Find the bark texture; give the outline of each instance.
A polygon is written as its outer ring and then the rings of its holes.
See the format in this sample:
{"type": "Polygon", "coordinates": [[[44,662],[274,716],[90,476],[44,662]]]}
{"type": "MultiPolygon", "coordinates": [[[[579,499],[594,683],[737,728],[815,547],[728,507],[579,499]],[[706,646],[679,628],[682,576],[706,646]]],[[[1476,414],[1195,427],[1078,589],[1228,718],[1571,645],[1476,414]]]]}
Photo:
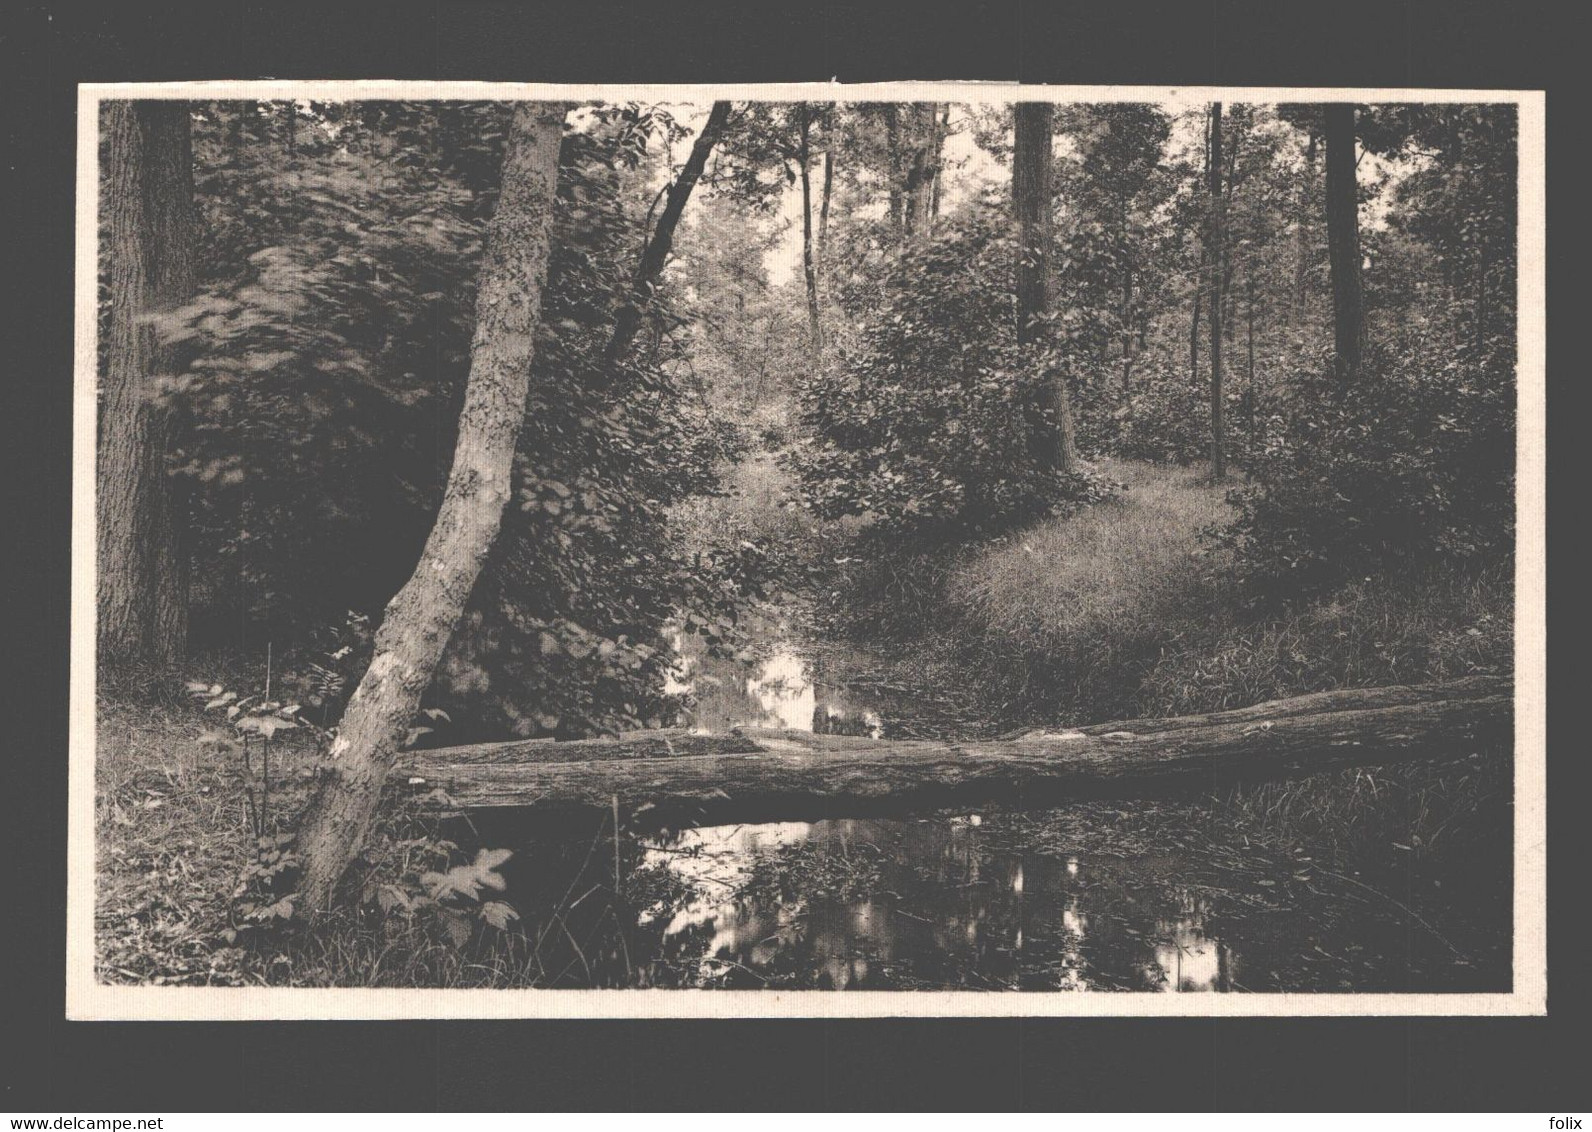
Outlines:
{"type": "Polygon", "coordinates": [[[196,239],[189,106],[183,101],[108,101],[102,109],[107,168],[102,203],[102,233],[110,296],[102,352],[96,482],[98,644],[101,660],[149,659],[167,662],[183,654],[187,633],[186,564],[180,516],[166,467],[171,412],[153,399],[155,378],[172,370],[176,359],[158,341],[146,316],[178,306],[192,297],[195,285],[196,239]]]}
{"type": "Polygon", "coordinates": [[[317,792],[301,820],[297,845],[305,863],[301,889],[302,906],[312,911],[327,907],[344,872],[368,834],[382,787],[498,532],[511,491],[512,459],[524,416],[543,286],[546,278],[562,128],[567,108],[563,104],[526,102],[516,108],[505,154],[500,197],[489,227],[478,289],[472,356],[453,463],[437,519],[413,575],[389,604],[376,637],[373,661],[347,705],[317,792]]]}
{"type": "Polygon", "coordinates": [[[666,823],[772,820],[893,813],[950,805],[1042,806],[1078,797],[1126,797],[1217,789],[1242,780],[1293,777],[1346,766],[1508,749],[1512,730],[1513,696],[1507,678],[1482,678],[1421,687],[1334,692],[1210,715],[1096,725],[1082,730],[1030,733],[1016,739],[977,742],[893,741],[793,732],[747,731],[757,752],[642,757],[596,742],[578,762],[542,756],[527,762],[456,758],[450,750],[427,751],[402,772],[416,789],[442,788],[460,810],[512,808],[548,813],[576,810],[645,810],[646,820],[666,823]]]}
{"type": "Polygon", "coordinates": [[[926,235],[932,230],[935,213],[935,187],[939,179],[943,150],[944,131],[941,124],[938,105],[933,103],[913,103],[909,111],[912,124],[910,154],[906,171],[904,189],[906,201],[906,224],[909,235],[926,235]]]}
{"type": "Polygon", "coordinates": [[[1351,104],[1329,104],[1324,107],[1324,138],[1326,145],[1326,213],[1334,319],[1334,333],[1337,376],[1344,387],[1358,379],[1365,345],[1364,312],[1358,218],[1355,142],[1355,109],[1351,104]]]}
{"type": "MultiPolygon", "coordinates": [[[[1053,106],[1049,103],[1017,103],[1015,109],[1013,172],[1013,199],[1018,241],[1016,273],[1017,311],[1017,337],[1020,344],[1041,343],[1050,335],[1047,320],[1051,299],[1051,277],[1050,264],[1052,191],[1051,187],[1053,106]]],[[[1070,400],[1064,373],[1052,372],[1038,407],[1052,422],[1042,456],[1055,471],[1068,473],[1077,465],[1070,400]]]]}

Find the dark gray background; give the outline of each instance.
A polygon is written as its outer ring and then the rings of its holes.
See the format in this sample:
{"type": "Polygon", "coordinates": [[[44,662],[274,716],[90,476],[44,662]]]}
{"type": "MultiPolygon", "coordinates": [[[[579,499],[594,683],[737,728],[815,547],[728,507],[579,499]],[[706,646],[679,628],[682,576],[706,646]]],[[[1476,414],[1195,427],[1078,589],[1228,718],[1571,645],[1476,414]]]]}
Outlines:
{"type": "MultiPolygon", "coordinates": [[[[1547,87],[1552,179],[1582,147],[1576,80],[1586,30],[1529,3],[996,2],[864,4],[624,3],[402,2],[336,4],[28,3],[8,5],[0,78],[5,84],[7,221],[5,422],[6,566],[5,794],[5,1056],[0,1058],[0,1109],[46,1112],[296,1109],[1261,1109],[1586,1110],[1585,873],[1586,738],[1560,727],[1550,763],[1550,956],[1550,1019],[1078,1020],[751,1022],[68,1024],[62,1021],[75,83],[210,78],[444,78],[635,82],[930,78],[1086,83],[1547,87]]],[[[1550,293],[1560,313],[1581,299],[1563,214],[1550,232],[1550,293]]],[[[1555,433],[1585,417],[1568,403],[1584,382],[1549,378],[1555,433]]],[[[1551,444],[1556,484],[1568,481],[1567,440],[1551,444]]],[[[1581,639],[1559,614],[1553,642],[1581,639]]],[[[1555,692],[1579,693],[1556,666],[1555,692]]],[[[1570,365],[1564,335],[1549,357],[1570,365]]]]}

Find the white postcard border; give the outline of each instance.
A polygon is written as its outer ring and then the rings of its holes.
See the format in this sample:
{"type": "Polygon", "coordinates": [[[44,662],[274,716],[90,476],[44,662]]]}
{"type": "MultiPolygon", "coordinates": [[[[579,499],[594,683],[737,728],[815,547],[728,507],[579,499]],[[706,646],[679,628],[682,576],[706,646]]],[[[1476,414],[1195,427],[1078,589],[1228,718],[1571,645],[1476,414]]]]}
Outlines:
{"type": "Polygon", "coordinates": [[[1023,86],[1015,83],[949,82],[726,84],[556,84],[404,80],[272,81],[93,84],[79,86],[74,362],[66,1013],[73,1020],[231,1020],[474,1018],[711,1018],[1329,1016],[1498,1016],[1547,1013],[1546,919],[1545,198],[1545,97],[1541,91],[1283,87],[1023,86]],[[1518,342],[1514,937],[1511,993],[1381,994],[1377,993],[1183,994],[1008,991],[453,990],[154,987],[100,984],[94,976],[95,570],[95,396],[99,101],[134,97],[180,99],[386,99],[706,102],[714,99],[1003,102],[1021,99],[1066,102],[1160,101],[1514,103],[1519,107],[1518,342]]]}

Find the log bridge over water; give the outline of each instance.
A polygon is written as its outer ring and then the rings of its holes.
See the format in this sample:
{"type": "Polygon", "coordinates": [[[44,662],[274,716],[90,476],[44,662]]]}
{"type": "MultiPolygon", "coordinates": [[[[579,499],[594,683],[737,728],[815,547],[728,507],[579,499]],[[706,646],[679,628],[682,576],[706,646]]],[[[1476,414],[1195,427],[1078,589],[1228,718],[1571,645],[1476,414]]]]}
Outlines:
{"type": "Polygon", "coordinates": [[[990,740],[884,740],[781,730],[745,730],[720,736],[663,729],[581,741],[526,740],[418,751],[394,772],[395,785],[415,793],[442,791],[450,811],[512,809],[546,814],[615,809],[642,821],[670,825],[871,816],[961,806],[1039,807],[1081,798],[1136,797],[1217,790],[1242,782],[1296,777],[1347,766],[1508,751],[1512,742],[1513,688],[1509,677],[1475,676],[1440,683],[1324,692],[1203,715],[1111,722],[1078,728],[1015,732],[990,740]]]}

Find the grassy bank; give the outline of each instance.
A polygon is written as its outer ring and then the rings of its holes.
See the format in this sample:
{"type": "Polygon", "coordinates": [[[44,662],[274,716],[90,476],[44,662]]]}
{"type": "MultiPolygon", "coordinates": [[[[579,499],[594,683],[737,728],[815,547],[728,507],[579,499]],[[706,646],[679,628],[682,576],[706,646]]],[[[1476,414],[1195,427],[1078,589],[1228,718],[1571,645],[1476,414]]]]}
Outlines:
{"type": "Polygon", "coordinates": [[[1129,485],[1118,499],[915,569],[920,586],[852,600],[909,601],[916,607],[893,612],[896,623],[918,626],[932,663],[963,669],[987,711],[1011,723],[1068,723],[1217,710],[1313,691],[1425,681],[1511,669],[1513,587],[1506,571],[1459,572],[1436,570],[1413,576],[1364,577],[1319,600],[1286,608],[1259,607],[1235,584],[1228,556],[1199,535],[1227,518],[1226,489],[1209,483],[1200,470],[1118,462],[1104,465],[1104,473],[1129,485]]]}
{"type": "MultiPolygon", "coordinates": [[[[884,625],[904,632],[885,652],[891,680],[924,688],[955,689],[963,717],[1001,727],[1066,724],[1221,710],[1314,691],[1430,681],[1478,673],[1510,672],[1512,665],[1513,581],[1505,570],[1367,577],[1317,600],[1286,608],[1258,607],[1236,586],[1227,554],[1199,537],[1201,530],[1227,520],[1226,492],[1199,470],[1109,461],[1101,471],[1128,486],[1118,499],[990,543],[948,554],[919,556],[852,576],[855,586],[842,600],[856,628],[884,625]]],[[[1318,853],[1382,885],[1425,887],[1413,900],[1433,900],[1446,879],[1486,874],[1491,895],[1507,890],[1507,873],[1482,859],[1507,847],[1512,780],[1507,760],[1475,760],[1458,751],[1454,760],[1348,771],[1241,789],[1205,802],[1214,819],[1281,853],[1318,853]]]]}

